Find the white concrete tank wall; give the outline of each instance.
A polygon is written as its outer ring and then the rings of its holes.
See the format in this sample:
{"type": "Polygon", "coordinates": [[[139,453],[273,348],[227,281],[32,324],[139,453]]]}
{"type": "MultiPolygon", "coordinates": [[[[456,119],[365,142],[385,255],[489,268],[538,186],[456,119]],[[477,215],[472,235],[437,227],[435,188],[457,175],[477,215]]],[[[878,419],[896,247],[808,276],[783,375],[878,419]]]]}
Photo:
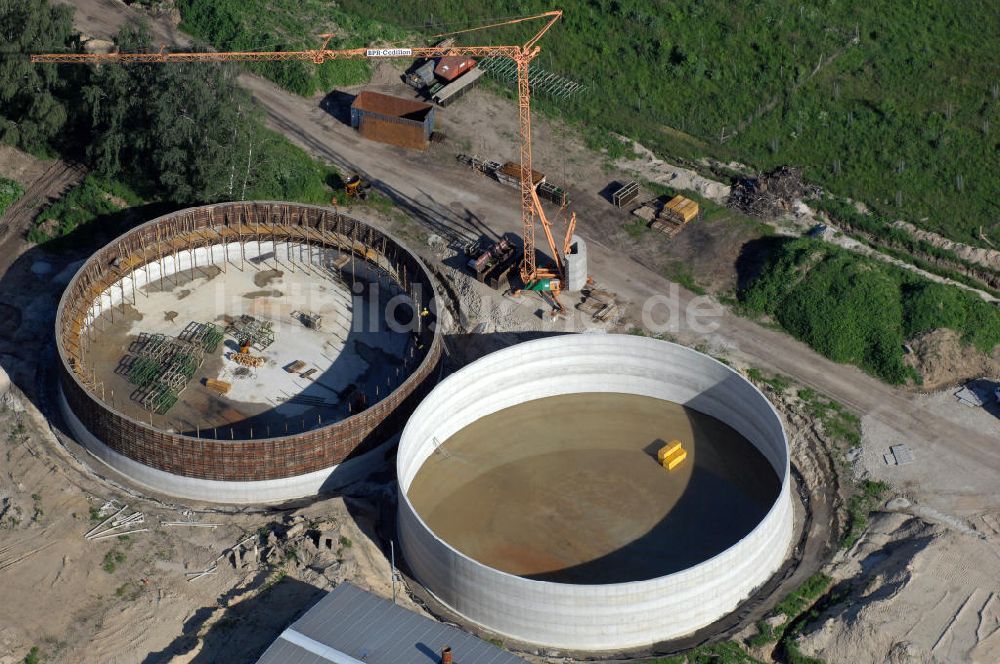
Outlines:
{"type": "Polygon", "coordinates": [[[630,335],[583,334],[549,337],[506,348],[478,360],[446,379],[419,405],[403,431],[397,458],[399,490],[398,527],[403,554],[415,577],[442,602],[466,618],[498,634],[537,645],[574,650],[598,651],[640,647],[689,634],[729,613],[780,568],[791,545],[793,530],[787,442],[779,416],[764,396],[735,371],[705,355],[676,344],[630,335]],[[758,448],[775,470],[782,484],[777,500],[762,521],[742,540],[714,557],[682,571],[651,580],[601,585],[576,585],[526,579],[490,568],[457,551],[429,529],[406,496],[414,477],[435,446],[477,419],[519,403],[554,395],[590,392],[635,394],[677,402],[728,424],[758,448]]]}
{"type": "Polygon", "coordinates": [[[74,439],[83,445],[90,454],[131,481],[153,491],[184,499],[208,502],[239,504],[270,504],[332,492],[368,477],[383,465],[395,441],[394,437],[375,448],[339,464],[305,474],[269,480],[239,481],[212,480],[185,476],[167,472],[143,464],[114,450],[92,434],[70,408],[60,388],[59,397],[60,410],[74,439]]]}

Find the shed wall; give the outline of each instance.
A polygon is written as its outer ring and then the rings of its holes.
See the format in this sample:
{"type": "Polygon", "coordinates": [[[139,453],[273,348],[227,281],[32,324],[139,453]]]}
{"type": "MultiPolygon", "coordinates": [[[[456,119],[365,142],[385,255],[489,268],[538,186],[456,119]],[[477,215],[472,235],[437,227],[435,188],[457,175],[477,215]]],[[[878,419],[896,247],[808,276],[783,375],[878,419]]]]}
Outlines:
{"type": "Polygon", "coordinates": [[[359,111],[358,128],[359,133],[367,139],[407,148],[424,149],[428,148],[432,125],[430,121],[419,123],[414,121],[359,111]]]}

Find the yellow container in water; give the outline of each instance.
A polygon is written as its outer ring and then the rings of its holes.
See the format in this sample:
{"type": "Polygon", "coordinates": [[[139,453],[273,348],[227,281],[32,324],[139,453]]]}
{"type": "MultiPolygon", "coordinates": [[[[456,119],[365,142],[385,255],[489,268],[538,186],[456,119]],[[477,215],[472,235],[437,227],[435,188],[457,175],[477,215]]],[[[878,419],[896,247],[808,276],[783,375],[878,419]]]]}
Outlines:
{"type": "Polygon", "coordinates": [[[672,440],[671,442],[665,445],[658,451],[657,458],[660,463],[663,463],[667,457],[674,453],[682,448],[682,443],[678,440],[672,440]]]}
{"type": "Polygon", "coordinates": [[[663,465],[668,471],[673,469],[687,458],[687,452],[681,449],[676,453],[663,461],[663,465]]]}

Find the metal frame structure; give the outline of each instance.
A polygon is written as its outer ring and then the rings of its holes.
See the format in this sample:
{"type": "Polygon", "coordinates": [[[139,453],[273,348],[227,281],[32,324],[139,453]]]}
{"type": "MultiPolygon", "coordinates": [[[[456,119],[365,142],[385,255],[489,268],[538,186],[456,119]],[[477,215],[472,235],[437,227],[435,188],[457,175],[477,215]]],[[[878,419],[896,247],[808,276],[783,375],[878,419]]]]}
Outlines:
{"type": "MultiPolygon", "coordinates": [[[[536,94],[540,92],[546,94],[555,99],[566,99],[586,91],[586,86],[532,64],[529,68],[529,78],[531,86],[536,94]]],[[[509,60],[502,58],[486,57],[478,64],[483,72],[502,82],[516,85],[518,74],[516,64],[509,60]]]]}
{"type": "Polygon", "coordinates": [[[274,342],[274,332],[271,322],[258,320],[252,316],[244,314],[232,322],[227,328],[226,332],[236,340],[241,346],[246,345],[262,352],[274,342]]]}
{"type": "Polygon", "coordinates": [[[524,254],[521,270],[522,280],[527,284],[538,279],[535,251],[534,220],[536,212],[541,212],[531,179],[532,166],[530,105],[532,79],[531,64],[540,52],[537,42],[563,15],[560,9],[539,14],[431,36],[431,39],[447,37],[532,21],[545,21],[538,32],[521,45],[468,46],[445,42],[436,46],[420,47],[360,48],[332,50],[326,47],[334,35],[322,35],[324,41],[318,49],[297,51],[259,52],[247,51],[225,52],[168,52],[164,49],[156,53],[60,54],[38,54],[30,56],[33,63],[77,63],[90,64],[121,63],[220,62],[243,61],[302,61],[322,64],[328,60],[349,59],[403,59],[466,56],[485,58],[506,58],[514,63],[516,70],[520,140],[520,190],[522,231],[524,243],[524,254]]]}
{"type": "Polygon", "coordinates": [[[127,374],[128,380],[136,386],[129,398],[141,404],[145,410],[164,415],[176,402],[204,360],[204,347],[201,339],[195,341],[158,334],[143,335],[130,349],[130,354],[119,365],[127,374]]]}
{"type": "Polygon", "coordinates": [[[218,345],[224,339],[224,331],[220,328],[212,323],[199,323],[192,320],[178,336],[179,339],[200,345],[207,352],[214,352],[218,345]]]}

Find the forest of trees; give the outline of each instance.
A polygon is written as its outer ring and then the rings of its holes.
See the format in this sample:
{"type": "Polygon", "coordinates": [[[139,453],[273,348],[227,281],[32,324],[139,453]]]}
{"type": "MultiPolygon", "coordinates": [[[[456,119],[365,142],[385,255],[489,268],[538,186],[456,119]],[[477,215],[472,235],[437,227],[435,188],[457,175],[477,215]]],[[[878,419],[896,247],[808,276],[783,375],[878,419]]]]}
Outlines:
{"type": "MultiPolygon", "coordinates": [[[[245,90],[236,85],[237,67],[225,63],[109,66],[95,68],[72,65],[31,65],[24,53],[79,49],[68,7],[51,5],[46,0],[0,4],[0,35],[18,35],[12,42],[2,42],[8,57],[0,58],[0,139],[39,156],[61,155],[86,162],[99,177],[80,187],[79,200],[94,200],[91,190],[102,185],[106,194],[114,194],[114,182],[121,182],[143,199],[185,204],[256,198],[269,198],[318,203],[328,203],[336,173],[264,126],[262,114],[245,90]]],[[[40,216],[37,224],[63,234],[99,215],[102,210],[63,209],[57,205],[40,216]]],[[[150,50],[149,33],[143,26],[128,26],[115,39],[122,50],[150,50]]],[[[47,233],[35,231],[32,239],[42,240],[47,233]]]]}
{"type": "Polygon", "coordinates": [[[55,149],[67,146],[62,133],[72,111],[73,92],[77,89],[85,72],[60,72],[54,67],[35,67],[24,54],[34,52],[56,51],[79,48],[72,24],[72,8],[65,6],[51,6],[46,2],[26,2],[0,2],[0,140],[37,154],[51,154],[55,149]]]}

